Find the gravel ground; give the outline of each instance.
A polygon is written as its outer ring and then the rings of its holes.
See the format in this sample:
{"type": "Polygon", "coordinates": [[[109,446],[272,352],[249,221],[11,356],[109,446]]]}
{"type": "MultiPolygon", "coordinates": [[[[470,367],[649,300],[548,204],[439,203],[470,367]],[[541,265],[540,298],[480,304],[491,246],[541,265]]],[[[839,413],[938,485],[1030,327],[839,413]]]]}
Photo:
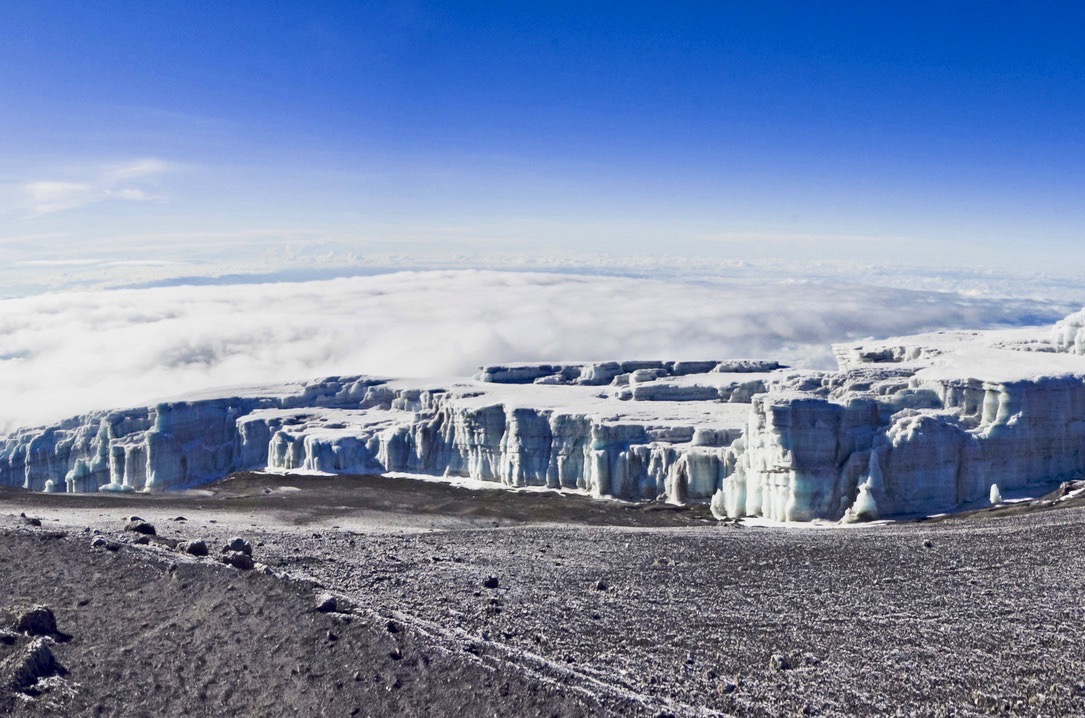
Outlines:
{"type": "MultiPolygon", "coordinates": [[[[16,715],[349,715],[784,715],[1085,715],[1084,508],[978,513],[951,520],[852,527],[788,528],[707,524],[702,512],[500,492],[467,492],[439,485],[365,480],[246,476],[188,496],[63,497],[0,493],[0,574],[14,591],[0,602],[0,627],[31,604],[49,604],[68,640],[49,644],[66,673],[42,680],[38,696],[9,690],[9,705],[16,715]],[[217,562],[220,546],[237,534],[252,542],[256,571],[240,571],[217,562]],[[155,525],[158,535],[139,546],[123,524],[133,512],[155,525]],[[169,548],[176,540],[205,538],[213,555],[199,560],[169,548]],[[313,610],[324,592],[336,597],[339,613],[313,610]],[[121,545],[96,547],[93,538],[121,545]],[[33,527],[19,513],[42,520],[33,527]]],[[[0,642],[0,668],[31,640],[20,635],[13,646],[0,642]]]]}

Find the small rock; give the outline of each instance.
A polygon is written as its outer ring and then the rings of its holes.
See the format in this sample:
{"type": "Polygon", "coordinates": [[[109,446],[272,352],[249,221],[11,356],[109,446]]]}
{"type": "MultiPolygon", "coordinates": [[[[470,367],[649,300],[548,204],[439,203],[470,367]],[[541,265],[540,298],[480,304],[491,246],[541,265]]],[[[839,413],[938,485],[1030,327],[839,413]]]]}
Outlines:
{"type": "Polygon", "coordinates": [[[17,634],[11,632],[7,630],[0,629],[0,644],[7,645],[11,645],[15,644],[18,638],[17,634]]]}
{"type": "Polygon", "coordinates": [[[124,531],[132,532],[147,536],[156,534],[156,531],[153,525],[136,517],[131,517],[124,527],[124,531]]]}
{"type": "Polygon", "coordinates": [[[393,620],[389,620],[386,624],[386,629],[388,633],[394,634],[399,633],[400,629],[399,625],[393,620]]]}
{"type": "Polygon", "coordinates": [[[924,548],[928,548],[928,549],[933,547],[933,542],[929,539],[924,539],[923,544],[922,544],[924,548]]]}
{"type": "Polygon", "coordinates": [[[788,657],[782,654],[772,654],[769,661],[769,667],[770,671],[777,672],[788,670],[793,667],[788,657]]]}
{"type": "Polygon", "coordinates": [[[254,567],[254,563],[251,557],[247,554],[235,551],[230,551],[222,555],[220,560],[224,563],[240,570],[252,570],[254,567]]]}
{"type": "Polygon", "coordinates": [[[719,692],[725,695],[733,693],[737,690],[737,685],[733,682],[729,680],[722,680],[719,685],[719,692]]]}
{"type": "Polygon", "coordinates": [[[141,534],[133,540],[133,543],[139,545],[145,545],[150,543],[149,536],[141,534]]]}
{"type": "Polygon", "coordinates": [[[609,589],[609,585],[605,579],[599,579],[595,584],[595,590],[600,591],[606,591],[609,589]]]}
{"type": "Polygon", "coordinates": [[[403,655],[399,648],[396,648],[388,653],[390,659],[397,661],[401,660],[403,657],[403,655]]]}
{"type": "Polygon", "coordinates": [[[227,544],[224,551],[233,551],[243,553],[249,556],[252,556],[252,546],[248,541],[241,537],[233,537],[227,544]]]}
{"type": "Polygon", "coordinates": [[[339,639],[338,635],[331,631],[327,631],[327,640],[330,642],[335,642],[339,639]]]}
{"type": "Polygon", "coordinates": [[[172,521],[177,522],[185,522],[187,521],[186,517],[182,516],[178,516],[174,518],[173,517],[172,521]]]}
{"type": "Polygon", "coordinates": [[[499,586],[499,580],[497,576],[491,575],[487,576],[483,583],[484,588],[491,589],[497,589],[499,586]]]}
{"type": "Polygon", "coordinates": [[[14,666],[14,670],[11,675],[11,685],[17,690],[29,689],[36,684],[39,679],[51,676],[63,671],[44,639],[38,638],[30,644],[14,666]]]}
{"type": "Polygon", "coordinates": [[[21,512],[20,517],[23,523],[27,525],[37,527],[39,527],[43,524],[39,518],[32,517],[28,517],[21,512]]]}
{"type": "Polygon", "coordinates": [[[120,550],[122,546],[119,542],[106,539],[100,536],[92,539],[91,546],[95,548],[103,548],[112,552],[116,552],[120,550]]]}
{"type": "Polygon", "coordinates": [[[322,593],[317,598],[316,611],[323,613],[330,613],[338,611],[338,600],[334,595],[327,593],[322,593]]]}
{"type": "Polygon", "coordinates": [[[209,552],[206,542],[201,539],[191,540],[180,545],[185,553],[195,556],[207,556],[209,552]]]}
{"type": "Polygon", "coordinates": [[[51,609],[43,604],[31,608],[19,616],[16,627],[18,631],[34,636],[55,635],[57,631],[56,619],[51,609]]]}

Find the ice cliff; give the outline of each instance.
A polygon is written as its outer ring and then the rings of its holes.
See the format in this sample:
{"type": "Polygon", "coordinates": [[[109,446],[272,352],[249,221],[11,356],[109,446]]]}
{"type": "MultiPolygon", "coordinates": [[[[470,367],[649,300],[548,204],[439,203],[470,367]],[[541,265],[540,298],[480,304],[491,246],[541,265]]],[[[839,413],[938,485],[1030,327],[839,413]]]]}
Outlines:
{"type": "Polygon", "coordinates": [[[408,380],[367,377],[331,377],[311,382],[223,391],[125,410],[93,412],[50,427],[21,429],[0,440],[0,483],[41,491],[139,491],[192,487],[238,470],[263,468],[344,473],[402,472],[474,479],[510,486],[584,490],[599,496],[679,502],[710,501],[717,516],[761,516],[781,521],[844,520],[939,512],[988,501],[996,484],[1003,493],[1078,477],[1085,469],[1085,318],[1083,311],[1048,329],[989,332],[947,332],[834,347],[840,366],[836,372],[794,371],[770,361],[645,361],[491,365],[472,378],[408,380]]]}

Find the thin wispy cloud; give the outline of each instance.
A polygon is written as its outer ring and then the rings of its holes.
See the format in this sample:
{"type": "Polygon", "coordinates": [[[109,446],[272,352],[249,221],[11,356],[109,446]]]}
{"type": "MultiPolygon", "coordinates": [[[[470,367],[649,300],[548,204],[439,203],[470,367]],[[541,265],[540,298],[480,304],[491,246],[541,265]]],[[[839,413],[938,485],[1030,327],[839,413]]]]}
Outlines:
{"type": "Polygon", "coordinates": [[[866,243],[875,242],[909,242],[913,239],[907,236],[863,234],[762,232],[720,232],[722,233],[700,234],[695,237],[698,241],[726,243],[787,243],[818,244],[837,242],[849,243],[854,242],[866,243]]]}
{"type": "Polygon", "coordinates": [[[479,364],[504,361],[663,358],[679,359],[761,357],[807,367],[832,367],[831,342],[955,327],[981,327],[1019,323],[1025,317],[1038,322],[1052,321],[1066,312],[1066,305],[1026,299],[1008,299],[833,282],[788,282],[744,279],[702,285],[653,279],[471,270],[408,272],[322,281],[173,287],[45,294],[0,302],[0,427],[51,421],[85,410],[141,404],[163,396],[226,385],[264,383],[324,375],[365,373],[398,376],[450,376],[471,374],[479,364]]]}
{"type": "Polygon", "coordinates": [[[108,164],[92,168],[66,173],[75,176],[62,179],[52,178],[31,180],[22,184],[22,208],[33,216],[39,216],[77,209],[104,202],[136,202],[159,201],[164,198],[150,189],[145,181],[176,169],[176,166],[156,158],[144,158],[128,162],[108,164]]]}

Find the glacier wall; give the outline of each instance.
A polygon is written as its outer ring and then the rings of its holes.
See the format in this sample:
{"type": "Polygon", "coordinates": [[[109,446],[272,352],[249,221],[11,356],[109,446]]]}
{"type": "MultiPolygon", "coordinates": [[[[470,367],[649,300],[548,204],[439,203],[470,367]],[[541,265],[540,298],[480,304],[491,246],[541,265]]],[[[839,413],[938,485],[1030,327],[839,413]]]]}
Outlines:
{"type": "Polygon", "coordinates": [[[280,396],[229,396],[162,402],[149,407],[112,411],[99,411],[77,416],[52,427],[21,429],[0,440],[0,483],[44,492],[129,491],[182,488],[217,480],[234,470],[263,465],[266,448],[246,445],[239,433],[239,419],[257,410],[303,406],[320,407],[349,403],[363,405],[379,392],[379,381],[363,378],[341,379],[335,377],[292,387],[294,392],[280,396]]]}
{"type": "Polygon", "coordinates": [[[53,427],[19,431],[0,442],[0,482],[37,491],[142,491],[186,488],[219,479],[233,471],[262,468],[343,473],[405,472],[470,478],[517,487],[533,486],[584,490],[598,496],[679,501],[709,498],[719,487],[725,448],[741,432],[671,423],[660,425],[602,417],[590,413],[472,401],[474,394],[390,386],[385,380],[332,377],[283,396],[233,397],[160,403],[148,408],[86,414],[53,427]]]}
{"type": "Polygon", "coordinates": [[[476,377],[425,381],[346,377],[192,397],[127,410],[89,413],[47,428],[23,429],[0,440],[0,483],[41,491],[147,491],[192,487],[238,470],[263,468],[341,473],[401,472],[482,480],[508,486],[582,490],[598,496],[678,502],[709,500],[717,517],[759,516],[781,521],[852,520],[947,511],[988,501],[994,485],[1008,492],[1085,475],[1085,318],[1083,311],[1048,329],[999,332],[944,332],[834,348],[841,368],[834,372],[792,371],[774,362],[725,361],[686,362],[642,361],[484,366],[476,377]]]}
{"type": "Polygon", "coordinates": [[[426,397],[425,407],[407,421],[362,425],[356,422],[319,426],[305,420],[293,422],[281,412],[256,412],[239,423],[242,446],[248,460],[263,466],[258,446],[267,446],[266,466],[272,469],[351,473],[402,472],[497,482],[510,487],[538,487],[585,490],[597,496],[613,496],[628,499],[662,499],[680,502],[692,498],[708,498],[717,490],[724,471],[723,462],[727,447],[741,432],[724,430],[698,430],[693,427],[649,427],[636,423],[608,422],[584,413],[493,404],[479,407],[459,406],[455,397],[442,393],[426,397]]]}
{"type": "Polygon", "coordinates": [[[1051,334],[1051,338],[1055,346],[1060,350],[1078,354],[1085,354],[1085,309],[1070,315],[1056,323],[1051,334]]]}
{"type": "Polygon", "coordinates": [[[1058,376],[1000,383],[965,379],[933,382],[917,378],[892,393],[844,390],[838,397],[825,392],[766,393],[753,399],[750,421],[741,443],[735,446],[735,469],[721,481],[721,490],[715,500],[718,514],[732,516],[762,516],[783,521],[893,516],[941,512],[982,501],[996,484],[1005,492],[1081,477],[1085,470],[1085,381],[1079,376],[1058,376]],[[852,510],[862,489],[867,493],[863,515],[852,510]]]}

